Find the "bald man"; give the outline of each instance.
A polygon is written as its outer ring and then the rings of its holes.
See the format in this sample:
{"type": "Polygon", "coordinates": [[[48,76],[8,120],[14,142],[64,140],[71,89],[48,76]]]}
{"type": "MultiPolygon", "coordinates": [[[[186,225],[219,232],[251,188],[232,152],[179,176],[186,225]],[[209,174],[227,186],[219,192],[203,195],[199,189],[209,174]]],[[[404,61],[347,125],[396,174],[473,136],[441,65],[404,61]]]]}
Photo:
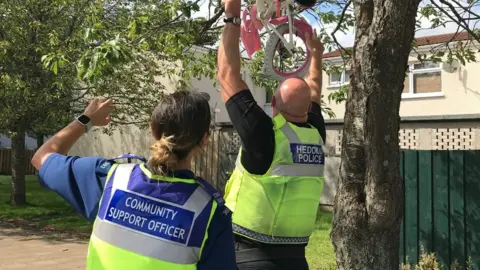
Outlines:
{"type": "Polygon", "coordinates": [[[325,140],[325,126],[320,107],[322,77],[321,66],[323,46],[316,37],[308,38],[307,47],[313,53],[307,78],[292,77],[282,81],[271,100],[272,118],[270,118],[256,102],[246,83],[242,79],[240,73],[239,28],[240,0],[225,0],[225,25],[218,53],[218,77],[221,87],[221,94],[232,123],[237,131],[242,143],[235,169],[228,182],[225,192],[226,204],[233,213],[232,220],[236,244],[237,265],[239,269],[277,269],[300,270],[308,269],[308,264],[305,258],[305,248],[313,231],[321,193],[324,158],[322,147],[325,140]]]}

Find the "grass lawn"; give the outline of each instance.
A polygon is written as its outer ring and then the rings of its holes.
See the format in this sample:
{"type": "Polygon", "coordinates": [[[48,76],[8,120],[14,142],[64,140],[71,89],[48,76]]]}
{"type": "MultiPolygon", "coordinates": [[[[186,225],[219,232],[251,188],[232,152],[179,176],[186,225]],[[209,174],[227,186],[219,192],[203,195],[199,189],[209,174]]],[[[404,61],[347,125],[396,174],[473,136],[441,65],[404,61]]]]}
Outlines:
{"type": "Polygon", "coordinates": [[[309,245],[307,247],[306,253],[309,264],[311,270],[331,270],[336,269],[335,260],[335,255],[333,251],[333,247],[330,240],[330,235],[332,220],[332,213],[329,212],[319,211],[317,217],[315,230],[312,235],[310,239],[309,245]]]}
{"type": "MultiPolygon", "coordinates": [[[[11,189],[10,180],[10,176],[0,176],[0,225],[2,221],[20,226],[26,226],[32,229],[45,230],[51,233],[60,232],[67,232],[84,237],[88,236],[91,231],[91,225],[63,200],[59,195],[40,186],[36,176],[27,176],[26,189],[28,205],[19,207],[8,205],[11,189]]],[[[311,270],[334,269],[335,258],[329,236],[331,228],[332,214],[328,212],[319,211],[316,224],[316,228],[311,238],[310,243],[307,248],[307,256],[311,270]]]]}
{"type": "Polygon", "coordinates": [[[59,195],[40,186],[36,176],[27,176],[26,183],[26,193],[28,206],[13,206],[8,204],[10,196],[11,188],[10,176],[4,176],[0,175],[0,221],[6,221],[20,226],[24,226],[30,229],[49,230],[74,233],[80,236],[88,236],[91,231],[91,225],[63,200],[59,195]]]}

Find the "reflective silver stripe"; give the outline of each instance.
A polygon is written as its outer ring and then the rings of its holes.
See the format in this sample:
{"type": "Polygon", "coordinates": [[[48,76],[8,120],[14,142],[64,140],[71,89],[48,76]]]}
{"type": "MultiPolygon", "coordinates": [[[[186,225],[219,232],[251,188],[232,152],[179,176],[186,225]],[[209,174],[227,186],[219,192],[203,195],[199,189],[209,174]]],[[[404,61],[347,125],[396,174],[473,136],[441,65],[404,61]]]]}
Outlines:
{"type": "MultiPolygon", "coordinates": [[[[98,218],[95,223],[93,231],[93,236],[105,242],[117,247],[139,254],[168,262],[180,264],[193,264],[198,262],[200,253],[200,248],[194,247],[189,247],[183,244],[178,243],[146,234],[140,231],[133,230],[129,228],[98,218]]],[[[194,220],[187,239],[188,243],[194,222],[213,197],[199,185],[182,207],[182,205],[175,205],[178,207],[194,212],[194,220]]],[[[128,191],[127,187],[129,182],[130,176],[135,164],[120,164],[116,170],[112,185],[112,196],[117,189],[128,191]]],[[[150,197],[150,199],[172,205],[172,203],[166,202],[150,197]]],[[[129,191],[134,194],[146,197],[148,196],[129,191]]]]}
{"type": "MultiPolygon", "coordinates": [[[[296,133],[291,127],[288,123],[285,123],[280,129],[285,135],[291,144],[292,143],[298,143],[300,144],[301,142],[296,133]]],[[[323,140],[321,136],[320,136],[318,144],[320,145],[324,145],[323,140]]]]}
{"type": "Polygon", "coordinates": [[[280,129],[285,135],[290,143],[296,143],[300,144],[301,142],[294,130],[292,129],[288,123],[285,123],[280,129]]]}
{"type": "MultiPolygon", "coordinates": [[[[201,186],[197,187],[193,193],[190,197],[181,208],[189,210],[194,212],[194,222],[206,206],[212,198],[212,196],[206,192],[201,186]]],[[[191,229],[189,232],[187,243],[190,238],[192,231],[191,229]]],[[[193,229],[193,225],[192,223],[192,227],[193,229]]],[[[198,253],[195,254],[198,255],[198,253]]]]}
{"type": "Polygon", "coordinates": [[[295,165],[277,165],[273,167],[271,172],[270,173],[271,176],[307,176],[318,177],[323,176],[324,170],[324,165],[315,164],[309,165],[311,164],[299,164],[295,165]]]}
{"type": "Polygon", "coordinates": [[[93,235],[99,239],[114,246],[145,256],[168,262],[180,264],[193,264],[198,262],[198,255],[201,249],[194,247],[188,247],[183,245],[165,241],[146,235],[142,233],[138,233],[128,229],[106,221],[99,219],[94,224],[93,235]]]}
{"type": "Polygon", "coordinates": [[[118,189],[123,190],[127,190],[127,188],[130,178],[131,173],[133,170],[136,164],[132,164],[128,163],[130,164],[119,164],[116,169],[115,172],[112,185],[112,194],[118,189]]]}
{"type": "Polygon", "coordinates": [[[263,243],[276,244],[291,244],[308,243],[309,240],[309,236],[303,237],[287,237],[273,236],[260,233],[250,230],[236,224],[232,224],[232,228],[235,233],[243,236],[263,243]]]}
{"type": "Polygon", "coordinates": [[[240,169],[243,173],[243,167],[241,166],[240,159],[240,153],[237,157],[236,162],[235,161],[236,168],[240,169]]]}
{"type": "Polygon", "coordinates": [[[292,128],[288,123],[285,123],[280,129],[287,138],[290,143],[302,143],[298,137],[297,133],[295,133],[295,132],[292,128]]]}

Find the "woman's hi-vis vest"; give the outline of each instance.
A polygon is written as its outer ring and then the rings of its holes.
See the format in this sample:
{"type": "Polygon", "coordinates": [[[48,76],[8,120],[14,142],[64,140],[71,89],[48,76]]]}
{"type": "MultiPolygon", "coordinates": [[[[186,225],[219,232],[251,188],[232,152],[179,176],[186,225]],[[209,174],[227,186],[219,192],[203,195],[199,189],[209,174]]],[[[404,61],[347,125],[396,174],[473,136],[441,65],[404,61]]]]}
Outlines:
{"type": "Polygon", "coordinates": [[[86,270],[152,270],[156,269],[175,270],[192,270],[197,269],[196,265],[200,258],[207,236],[207,231],[216,208],[218,194],[212,194],[214,189],[201,179],[186,179],[162,177],[153,175],[147,169],[144,164],[115,164],[109,172],[90,240],[86,270]]]}
{"type": "Polygon", "coordinates": [[[268,171],[263,175],[252,175],[245,170],[240,161],[241,148],[237,160],[236,167],[227,184],[225,195],[226,206],[233,212],[232,219],[234,233],[259,242],[271,244],[298,244],[307,243],[314,227],[323,184],[324,156],[322,148],[323,140],[316,128],[304,128],[288,123],[282,115],[278,115],[273,118],[275,137],[275,149],[273,161],[268,171]]]}

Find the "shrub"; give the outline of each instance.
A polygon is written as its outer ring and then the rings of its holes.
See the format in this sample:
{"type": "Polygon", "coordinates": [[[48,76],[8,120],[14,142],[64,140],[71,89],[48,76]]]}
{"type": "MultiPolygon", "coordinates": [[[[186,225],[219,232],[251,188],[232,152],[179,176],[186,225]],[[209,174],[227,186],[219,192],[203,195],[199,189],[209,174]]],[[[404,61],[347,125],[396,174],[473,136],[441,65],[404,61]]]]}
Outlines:
{"type": "MultiPolygon", "coordinates": [[[[421,247],[421,253],[420,258],[416,265],[404,264],[402,263],[400,267],[401,270],[437,270],[448,269],[448,267],[442,267],[438,261],[436,257],[435,253],[426,253],[423,247],[421,247]]],[[[459,270],[463,268],[457,263],[457,261],[454,261],[449,269],[454,270],[459,270]]],[[[470,256],[467,262],[467,270],[473,270],[473,262],[470,256]]]]}

